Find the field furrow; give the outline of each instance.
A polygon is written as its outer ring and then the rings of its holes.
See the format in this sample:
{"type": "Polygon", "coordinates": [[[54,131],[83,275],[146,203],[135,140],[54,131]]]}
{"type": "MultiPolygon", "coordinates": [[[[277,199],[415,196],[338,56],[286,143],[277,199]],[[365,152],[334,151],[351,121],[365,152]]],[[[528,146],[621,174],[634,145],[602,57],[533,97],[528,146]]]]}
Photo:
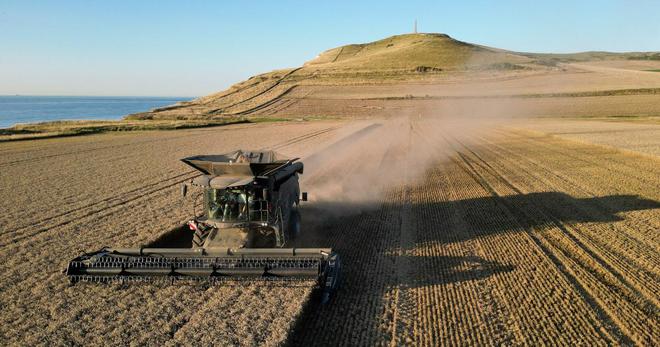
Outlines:
{"type": "MultiPolygon", "coordinates": [[[[515,207],[516,211],[520,211],[534,219],[538,220],[538,224],[543,225],[549,230],[540,234],[542,240],[568,270],[573,272],[573,276],[589,293],[599,305],[621,328],[623,341],[628,337],[638,343],[647,344],[659,338],[646,323],[651,322],[657,322],[657,304],[650,302],[645,302],[644,297],[656,300],[652,294],[648,295],[646,291],[641,293],[634,288],[624,276],[624,272],[619,272],[589,245],[578,240],[579,234],[571,233],[572,229],[560,220],[561,214],[554,216],[546,212],[547,208],[531,199],[530,211],[526,211],[523,207],[515,207]]],[[[519,194],[529,194],[530,192],[520,188],[513,182],[507,179],[488,164],[494,160],[485,161],[479,158],[474,158],[474,162],[495,177],[504,181],[505,185],[511,190],[500,195],[519,194]]],[[[521,176],[531,181],[539,182],[535,177],[529,174],[521,176]]],[[[650,281],[651,285],[657,285],[656,281],[650,281]]],[[[508,170],[512,170],[511,165],[505,166],[508,170]]]]}
{"type": "MultiPolygon", "coordinates": [[[[562,228],[573,238],[572,242],[579,246],[591,255],[589,257],[600,263],[610,273],[624,281],[625,276],[633,281],[632,285],[642,291],[642,296],[658,305],[656,293],[660,290],[659,286],[657,244],[651,239],[630,237],[629,229],[624,220],[620,222],[607,224],[599,223],[562,223],[559,219],[554,218],[555,223],[562,224],[562,228]]],[[[489,162],[503,170],[507,167],[514,169],[518,175],[530,178],[526,183],[540,191],[551,189],[561,189],[568,194],[586,196],[598,196],[602,193],[587,190],[560,171],[552,170],[539,163],[506,150],[506,156],[500,155],[503,159],[499,161],[491,160],[492,156],[484,156],[481,162],[489,162]],[[533,167],[526,167],[521,163],[526,163],[533,167]]],[[[580,203],[572,199],[563,199],[555,194],[554,203],[547,206],[561,206],[565,208],[572,207],[595,220],[604,220],[611,219],[602,210],[608,211],[608,207],[596,202],[590,204],[580,203]]],[[[566,215],[565,210],[550,207],[553,213],[560,218],[566,215]]],[[[495,144],[489,143],[488,151],[502,149],[495,144]]],[[[647,200],[641,204],[653,207],[652,200],[647,200]]]]}
{"type": "MultiPolygon", "coordinates": [[[[18,215],[32,214],[40,208],[51,213],[32,220],[15,232],[3,225],[0,254],[3,260],[2,303],[3,310],[1,336],[3,341],[27,343],[41,341],[47,335],[51,344],[79,344],[105,341],[119,343],[128,339],[138,343],[164,343],[168,341],[185,341],[193,335],[211,343],[222,343],[226,337],[235,333],[239,336],[240,329],[223,335],[202,327],[204,323],[193,315],[196,307],[213,310],[219,307],[204,308],[205,303],[225,300],[227,305],[235,305],[225,297],[238,292],[237,302],[253,303],[234,313],[235,320],[247,322],[253,321],[256,313],[263,322],[261,326],[243,326],[244,337],[272,345],[285,338],[293,317],[301,310],[312,286],[299,287],[296,293],[297,300],[285,300],[292,289],[286,287],[266,285],[267,290],[257,284],[239,290],[235,287],[186,285],[161,287],[149,285],[83,285],[70,287],[61,272],[67,261],[84,250],[91,250],[106,246],[135,246],[151,242],[189,217],[188,209],[182,210],[176,184],[195,176],[176,160],[187,155],[230,150],[234,148],[214,150],[213,138],[199,138],[199,134],[208,134],[208,129],[191,130],[194,145],[207,148],[194,150],[182,145],[181,135],[169,142],[157,141],[138,150],[159,152],[165,149],[164,156],[136,158],[123,154],[124,147],[136,149],[145,144],[109,146],[102,150],[83,153],[84,161],[69,161],[68,175],[85,174],[91,156],[108,165],[96,179],[108,187],[101,187],[96,197],[86,195],[57,211],[53,211],[35,201],[9,209],[18,215]],[[260,308],[264,302],[270,302],[266,306],[283,308],[265,311],[260,308]],[[115,164],[132,171],[113,169],[115,164]],[[19,327],[11,322],[18,315],[19,327]],[[138,163],[144,159],[154,167],[138,163]],[[90,340],[88,336],[95,336],[100,340],[90,340]],[[118,312],[126,313],[118,319],[118,312]],[[168,153],[170,142],[174,147],[168,153]]],[[[280,127],[283,133],[261,137],[259,146],[308,155],[314,151],[314,147],[333,141],[338,126],[320,124],[309,127],[280,127]]],[[[73,191],[84,187],[85,182],[73,179],[47,182],[34,170],[24,175],[23,180],[33,182],[32,186],[61,197],[52,189],[70,185],[73,191]]],[[[64,156],[46,157],[15,165],[32,165],[37,162],[47,164],[64,156]]],[[[255,146],[254,136],[234,133],[236,144],[243,138],[255,146]]],[[[226,131],[218,131],[218,135],[233,134],[226,131]]],[[[16,182],[19,189],[30,189],[16,182]]],[[[352,125],[341,128],[350,132],[352,125]]]]}
{"type": "Polygon", "coordinates": [[[511,128],[459,131],[443,120],[412,113],[408,116],[349,122],[294,122],[254,124],[167,132],[98,135],[0,144],[0,210],[0,249],[2,280],[0,284],[0,341],[7,345],[28,344],[79,345],[84,344],[189,345],[407,345],[428,346],[451,345],[655,345],[659,343],[660,231],[660,167],[655,157],[511,128]],[[247,281],[210,284],[181,282],[176,285],[127,283],[70,285],[61,272],[68,260],[84,251],[109,246],[134,246],[167,241],[193,213],[190,198],[182,202],[177,185],[198,175],[177,160],[185,156],[228,152],[237,148],[269,148],[301,159],[306,164],[300,187],[311,199],[301,206],[303,235],[291,245],[297,247],[332,247],[342,258],[342,285],[329,305],[320,305],[313,282],[247,281]]]}

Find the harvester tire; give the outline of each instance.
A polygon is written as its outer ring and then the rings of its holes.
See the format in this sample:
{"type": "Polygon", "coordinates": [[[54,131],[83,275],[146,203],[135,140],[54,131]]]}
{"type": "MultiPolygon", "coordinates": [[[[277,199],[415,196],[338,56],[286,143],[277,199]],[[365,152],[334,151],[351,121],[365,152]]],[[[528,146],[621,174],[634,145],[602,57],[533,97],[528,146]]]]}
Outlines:
{"type": "Polygon", "coordinates": [[[204,243],[210,232],[211,228],[203,231],[199,229],[201,229],[202,228],[197,228],[194,233],[192,241],[193,247],[203,247],[204,243]]]}
{"type": "Polygon", "coordinates": [[[301,218],[300,213],[297,208],[295,208],[290,212],[289,223],[289,230],[288,236],[291,240],[295,239],[300,235],[301,227],[301,218]]]}

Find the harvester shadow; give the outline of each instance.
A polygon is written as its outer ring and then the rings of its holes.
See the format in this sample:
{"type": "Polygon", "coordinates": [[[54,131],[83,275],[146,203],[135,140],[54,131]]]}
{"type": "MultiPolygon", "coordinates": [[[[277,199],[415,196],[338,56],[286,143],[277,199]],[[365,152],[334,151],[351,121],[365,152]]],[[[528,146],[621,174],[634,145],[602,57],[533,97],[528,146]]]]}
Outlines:
{"type": "MultiPolygon", "coordinates": [[[[410,228],[415,228],[416,242],[423,242],[433,240],[444,243],[459,242],[486,235],[539,228],[558,223],[608,223],[621,221],[626,218],[619,213],[642,210],[660,209],[660,202],[635,195],[617,195],[583,198],[575,198],[563,192],[540,192],[518,195],[482,197],[462,200],[411,204],[410,209],[412,217],[410,228]],[[465,227],[459,229],[452,222],[452,218],[461,220],[465,227]],[[418,229],[430,228],[436,231],[430,232],[418,229]]],[[[332,246],[333,236],[329,226],[338,224],[348,220],[365,218],[376,223],[394,222],[383,217],[384,210],[394,210],[397,215],[401,214],[402,205],[392,204],[375,204],[332,202],[320,202],[303,208],[303,237],[297,242],[296,247],[315,247],[332,246]],[[320,227],[328,231],[324,233],[313,232],[320,227]]]]}
{"type": "Polygon", "coordinates": [[[192,248],[193,233],[186,224],[182,224],[162,234],[156,239],[148,244],[144,245],[145,247],[162,248],[192,248]]]}
{"type": "Polygon", "coordinates": [[[576,198],[561,192],[542,192],[505,196],[495,196],[421,205],[414,207],[421,215],[428,216],[426,222],[444,228],[446,232],[432,234],[422,234],[419,241],[433,241],[443,243],[459,242],[478,237],[506,232],[541,231],[549,227],[558,227],[563,230],[563,224],[588,223],[611,223],[625,220],[624,212],[653,209],[660,208],[659,202],[634,195],[617,195],[583,198],[576,198]],[[447,229],[456,227],[446,222],[447,216],[432,212],[438,210],[459,211],[459,218],[467,224],[468,232],[452,232],[447,229]]]}
{"type": "MultiPolygon", "coordinates": [[[[484,219],[480,216],[488,215],[492,208],[503,203],[509,206],[526,206],[533,209],[535,205],[543,205],[547,212],[539,217],[537,212],[534,218],[520,218],[516,220],[520,227],[527,229],[558,220],[571,223],[580,222],[611,222],[624,220],[615,213],[630,211],[660,208],[660,202],[644,199],[634,195],[618,195],[578,199],[561,192],[545,192],[501,197],[488,197],[428,204],[414,204],[412,209],[417,212],[436,210],[456,209],[464,212],[466,220],[474,221],[479,234],[508,231],[515,227],[508,224],[497,223],[495,219],[484,219]],[[615,211],[601,206],[617,206],[615,211]]],[[[317,230],[319,224],[333,224],[344,218],[354,218],[374,212],[383,207],[375,204],[355,203],[339,203],[321,202],[305,209],[304,230],[317,230]]],[[[185,223],[162,234],[156,239],[144,246],[149,247],[192,248],[193,234],[185,223]]],[[[327,238],[321,233],[305,232],[302,239],[293,244],[297,247],[327,247],[327,238]]],[[[446,216],[435,213],[424,213],[429,223],[444,225],[446,216]]],[[[462,241],[467,234],[455,235],[451,233],[441,233],[439,241],[448,242],[462,241]]]]}
{"type": "Polygon", "coordinates": [[[388,334],[382,330],[384,309],[393,303],[386,298],[393,288],[418,288],[481,280],[516,270],[515,264],[502,264],[494,260],[471,255],[465,256],[411,256],[414,249],[468,241],[491,235],[539,230],[554,223],[610,223],[626,219],[622,212],[660,208],[659,202],[632,195],[617,195],[587,198],[576,198],[561,192],[543,192],[506,196],[495,196],[453,201],[404,204],[398,203],[366,204],[354,204],[343,202],[310,203],[303,208],[303,233],[296,243],[296,247],[332,247],[342,257],[342,284],[334,298],[325,306],[313,298],[309,300],[290,331],[287,341],[287,345],[306,345],[316,341],[318,332],[327,330],[328,325],[333,327],[333,333],[324,337],[339,343],[352,335],[351,327],[366,327],[366,340],[376,344],[388,334]],[[402,233],[409,233],[405,238],[402,233]]]}
{"type": "Polygon", "coordinates": [[[483,279],[504,272],[509,272],[514,270],[516,266],[510,265],[504,265],[496,261],[490,261],[478,256],[398,256],[392,261],[399,262],[405,262],[409,272],[403,276],[397,276],[396,284],[404,288],[412,288],[425,287],[431,285],[441,285],[453,283],[483,279]],[[431,269],[434,271],[416,271],[421,269],[431,269]]]}

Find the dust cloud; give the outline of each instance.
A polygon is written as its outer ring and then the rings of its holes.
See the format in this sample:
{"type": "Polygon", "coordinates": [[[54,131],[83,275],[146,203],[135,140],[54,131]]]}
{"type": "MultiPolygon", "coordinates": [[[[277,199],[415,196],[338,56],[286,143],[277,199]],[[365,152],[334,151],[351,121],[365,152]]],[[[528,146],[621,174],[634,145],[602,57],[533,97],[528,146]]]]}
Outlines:
{"type": "Polygon", "coordinates": [[[491,100],[465,99],[448,101],[428,100],[414,100],[408,105],[389,110],[387,115],[370,126],[337,140],[334,144],[305,159],[306,171],[302,181],[302,189],[309,192],[310,202],[330,217],[359,213],[379,206],[389,192],[423,178],[429,169],[449,160],[453,154],[471,145],[475,138],[485,136],[493,130],[509,123],[513,118],[509,116],[514,103],[505,99],[491,100]]]}
{"type": "Polygon", "coordinates": [[[494,130],[535,115],[538,105],[531,104],[523,98],[510,96],[494,87],[502,77],[497,73],[480,70],[471,70],[468,66],[483,66],[484,62],[468,58],[464,72],[457,83],[430,84],[422,88],[418,85],[411,89],[402,83],[400,93],[407,96],[399,100],[383,101],[383,115],[369,128],[343,137],[329,147],[305,159],[306,171],[302,181],[302,188],[309,191],[310,201],[330,216],[359,213],[367,209],[377,208],[386,199],[384,195],[411,183],[419,183],[427,174],[429,168],[441,166],[457,153],[473,145],[475,140],[491,134],[494,130]]]}

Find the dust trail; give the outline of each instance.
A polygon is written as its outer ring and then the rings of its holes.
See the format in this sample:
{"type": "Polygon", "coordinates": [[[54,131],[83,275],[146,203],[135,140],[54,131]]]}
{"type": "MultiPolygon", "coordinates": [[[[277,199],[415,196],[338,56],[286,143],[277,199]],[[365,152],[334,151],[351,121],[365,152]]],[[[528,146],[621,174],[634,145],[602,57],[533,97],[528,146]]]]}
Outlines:
{"type": "MultiPolygon", "coordinates": [[[[535,112],[523,99],[502,96],[497,90],[493,90],[492,76],[483,71],[467,68],[462,77],[463,82],[458,86],[454,83],[429,84],[418,96],[410,93],[420,93],[420,89],[408,90],[405,84],[401,84],[401,94],[414,96],[409,100],[388,103],[383,101],[383,118],[377,121],[381,126],[359,136],[351,136],[342,140],[342,145],[322,151],[305,162],[307,172],[303,177],[303,188],[310,191],[310,200],[318,207],[321,203],[330,209],[324,213],[335,214],[358,213],[365,209],[377,206],[385,193],[393,188],[417,181],[433,166],[440,165],[454,153],[456,148],[471,144],[471,139],[486,135],[494,128],[503,126],[531,115],[535,112]],[[435,95],[441,98],[425,98],[424,95],[435,95]]],[[[466,66],[484,64],[469,57],[466,66]]]]}
{"type": "Polygon", "coordinates": [[[447,105],[437,104],[419,106],[402,111],[381,120],[367,132],[342,139],[340,144],[317,153],[305,161],[307,171],[303,177],[302,188],[310,192],[310,201],[315,205],[325,207],[325,212],[330,216],[358,213],[377,206],[386,192],[409,181],[419,180],[429,168],[449,158],[458,142],[467,143],[477,133],[483,133],[506,122],[507,118],[498,109],[488,105],[489,111],[482,113],[476,112],[479,105],[469,104],[473,117],[464,117],[464,105],[447,105]]]}

